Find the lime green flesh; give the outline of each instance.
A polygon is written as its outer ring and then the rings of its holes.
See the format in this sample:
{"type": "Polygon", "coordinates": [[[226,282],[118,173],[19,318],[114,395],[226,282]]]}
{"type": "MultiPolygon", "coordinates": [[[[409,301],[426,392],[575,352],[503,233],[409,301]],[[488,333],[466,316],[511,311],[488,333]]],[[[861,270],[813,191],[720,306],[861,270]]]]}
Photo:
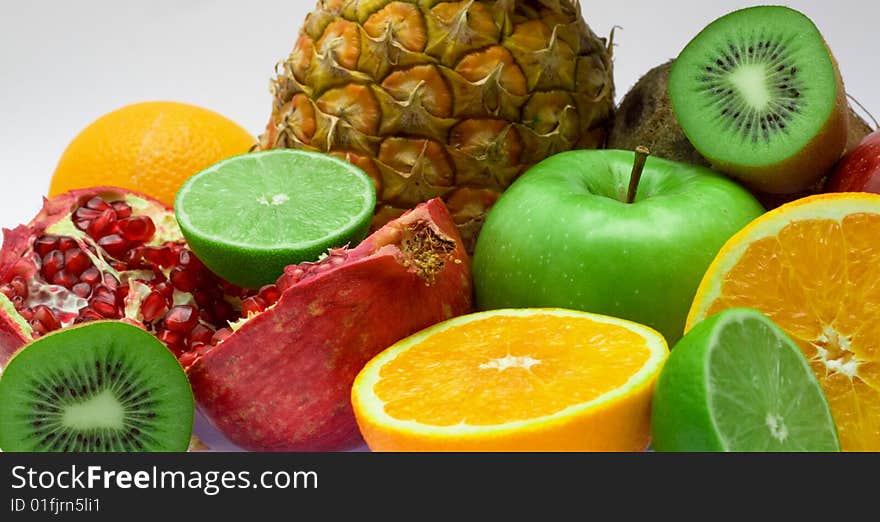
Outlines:
{"type": "Polygon", "coordinates": [[[700,323],[675,346],[658,381],[652,412],[653,446],[658,451],[817,452],[839,451],[839,440],[826,398],[806,359],[795,343],[768,318],[759,312],[747,309],[731,309],[700,323]]]}
{"type": "Polygon", "coordinates": [[[184,371],[173,355],[152,335],[125,322],[99,321],[54,332],[27,345],[10,360],[0,379],[0,449],[7,451],[185,451],[189,445],[193,427],[194,403],[191,389],[184,371]]]}
{"type": "Polygon", "coordinates": [[[818,134],[833,113],[837,97],[836,67],[819,30],[805,15],[786,7],[762,6],[735,11],[713,22],[691,41],[676,60],[670,73],[669,93],[674,112],[686,135],[700,153],[714,163],[758,167],[781,163],[796,155],[818,134]]]}
{"type": "Polygon", "coordinates": [[[175,213],[182,232],[197,256],[214,272],[237,285],[252,288],[275,282],[287,265],[315,260],[328,249],[359,241],[366,235],[376,204],[375,188],[371,179],[354,165],[331,156],[312,152],[285,149],[247,154],[227,159],[208,168],[189,179],[177,193],[175,213]]]}

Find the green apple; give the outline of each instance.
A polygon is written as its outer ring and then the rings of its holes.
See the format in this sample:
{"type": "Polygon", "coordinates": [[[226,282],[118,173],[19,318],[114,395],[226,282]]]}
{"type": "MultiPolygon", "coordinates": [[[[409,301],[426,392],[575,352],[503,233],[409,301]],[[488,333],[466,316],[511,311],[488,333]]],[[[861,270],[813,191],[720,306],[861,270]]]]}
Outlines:
{"type": "Polygon", "coordinates": [[[473,267],[477,304],[480,309],[543,307],[559,307],[593,312],[631,320],[653,327],[665,336],[670,345],[681,339],[688,311],[703,274],[727,239],[765,211],[758,201],[737,183],[706,168],[646,156],[648,151],[580,150],[554,155],[531,168],[504,193],[489,214],[476,244],[473,267]]]}

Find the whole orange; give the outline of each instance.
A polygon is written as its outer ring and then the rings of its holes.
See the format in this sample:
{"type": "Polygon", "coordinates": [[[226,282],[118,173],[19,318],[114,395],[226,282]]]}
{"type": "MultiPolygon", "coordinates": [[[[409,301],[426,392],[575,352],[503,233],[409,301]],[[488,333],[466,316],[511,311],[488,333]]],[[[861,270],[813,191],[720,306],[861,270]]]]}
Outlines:
{"type": "Polygon", "coordinates": [[[257,141],[236,123],[217,113],[197,106],[172,101],[155,101],[128,105],[100,117],[79,133],[67,147],[60,160],[53,175],[49,191],[49,197],[77,188],[108,185],[131,189],[152,196],[169,205],[173,204],[176,193],[185,180],[192,175],[225,158],[247,152],[257,141]]]}

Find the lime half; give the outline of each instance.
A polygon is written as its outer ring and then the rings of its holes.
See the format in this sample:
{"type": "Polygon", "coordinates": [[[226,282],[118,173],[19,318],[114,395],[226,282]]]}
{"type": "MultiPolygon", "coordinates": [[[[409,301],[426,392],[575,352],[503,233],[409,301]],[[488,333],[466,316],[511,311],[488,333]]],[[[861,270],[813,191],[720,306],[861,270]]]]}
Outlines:
{"type": "Polygon", "coordinates": [[[236,285],[252,288],[275,282],[286,265],[316,260],[326,249],[360,241],[368,231],[376,202],[375,188],[369,176],[354,165],[329,155],[292,149],[280,149],[236,156],[215,164],[190,178],[179,190],[175,203],[175,214],[184,236],[195,254],[215,273],[236,285]]]}
{"type": "Polygon", "coordinates": [[[838,435],[826,398],[808,362],[796,344],[777,326],[760,312],[749,309],[730,309],[707,319],[692,329],[673,349],[658,380],[652,407],[652,425],[653,447],[658,451],[722,451],[745,452],[759,451],[782,452],[809,451],[817,452],[840,451],[838,435]]]}

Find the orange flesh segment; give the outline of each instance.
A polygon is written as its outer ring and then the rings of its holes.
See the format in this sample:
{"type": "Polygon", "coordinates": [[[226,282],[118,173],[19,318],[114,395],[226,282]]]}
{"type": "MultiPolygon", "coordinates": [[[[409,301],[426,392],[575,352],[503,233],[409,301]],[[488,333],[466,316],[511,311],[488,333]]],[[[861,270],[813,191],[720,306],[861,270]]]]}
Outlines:
{"type": "Polygon", "coordinates": [[[552,415],[572,406],[588,402],[622,386],[646,364],[651,354],[643,337],[621,326],[581,318],[538,315],[526,317],[494,316],[469,322],[434,334],[402,352],[382,367],[374,392],[384,402],[385,412],[390,417],[436,426],[452,426],[462,423],[475,426],[491,426],[552,415]]]}
{"type": "Polygon", "coordinates": [[[819,219],[796,221],[783,228],[777,236],[760,239],[752,243],[722,281],[721,296],[708,307],[707,317],[727,308],[746,306],[760,309],[791,335],[808,358],[826,393],[839,430],[842,446],[849,450],[880,450],[880,240],[880,214],[850,214],[841,220],[819,219]]]}

